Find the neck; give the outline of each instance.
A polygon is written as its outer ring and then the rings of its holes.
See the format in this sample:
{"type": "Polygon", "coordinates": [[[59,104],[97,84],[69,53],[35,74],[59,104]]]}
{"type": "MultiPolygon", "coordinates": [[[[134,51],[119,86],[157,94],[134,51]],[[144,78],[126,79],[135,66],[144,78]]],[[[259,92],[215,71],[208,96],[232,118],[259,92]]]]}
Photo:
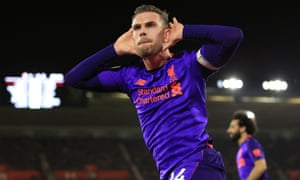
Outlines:
{"type": "Polygon", "coordinates": [[[143,59],[145,66],[148,71],[154,70],[159,68],[165,64],[167,63],[167,62],[171,57],[171,55],[169,51],[166,51],[166,52],[153,55],[145,57],[143,59]]]}
{"type": "Polygon", "coordinates": [[[246,133],[242,133],[244,134],[241,134],[241,136],[238,141],[239,146],[240,145],[251,136],[246,133]]]}

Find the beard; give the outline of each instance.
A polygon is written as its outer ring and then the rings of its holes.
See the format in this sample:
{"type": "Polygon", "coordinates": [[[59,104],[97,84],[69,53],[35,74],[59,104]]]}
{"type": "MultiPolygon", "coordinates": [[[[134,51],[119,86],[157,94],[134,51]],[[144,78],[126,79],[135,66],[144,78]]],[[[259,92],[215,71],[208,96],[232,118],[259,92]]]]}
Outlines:
{"type": "Polygon", "coordinates": [[[162,48],[161,46],[147,45],[148,46],[141,47],[137,49],[137,52],[140,57],[145,58],[151,56],[152,56],[161,52],[162,48]]]}
{"type": "Polygon", "coordinates": [[[151,48],[146,48],[148,49],[138,49],[137,51],[139,56],[143,58],[151,56],[154,52],[153,52],[151,48]]]}
{"type": "Polygon", "coordinates": [[[241,136],[241,133],[239,132],[237,132],[233,134],[232,133],[231,140],[235,142],[239,140],[241,136]]]}

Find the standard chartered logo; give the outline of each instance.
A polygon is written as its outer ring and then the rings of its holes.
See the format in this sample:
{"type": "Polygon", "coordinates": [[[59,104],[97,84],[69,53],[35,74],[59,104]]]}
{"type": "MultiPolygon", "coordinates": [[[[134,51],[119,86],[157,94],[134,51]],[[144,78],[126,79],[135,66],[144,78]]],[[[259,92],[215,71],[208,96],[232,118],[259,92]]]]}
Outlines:
{"type": "Polygon", "coordinates": [[[10,101],[14,106],[16,108],[43,109],[41,108],[47,109],[59,106],[61,102],[60,98],[56,97],[55,91],[58,86],[63,86],[64,80],[63,74],[59,73],[52,73],[47,77],[46,73],[36,73],[36,74],[24,72],[20,77],[16,76],[9,76],[5,77],[5,82],[7,86],[7,90],[11,95],[10,101]]]}

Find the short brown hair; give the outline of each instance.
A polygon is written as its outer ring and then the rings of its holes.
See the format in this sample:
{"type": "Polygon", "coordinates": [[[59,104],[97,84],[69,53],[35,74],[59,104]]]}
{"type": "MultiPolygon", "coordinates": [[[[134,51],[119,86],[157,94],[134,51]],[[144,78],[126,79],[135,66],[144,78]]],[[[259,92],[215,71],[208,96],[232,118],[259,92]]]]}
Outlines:
{"type": "Polygon", "coordinates": [[[146,12],[154,12],[160,15],[160,17],[166,26],[169,27],[169,15],[167,11],[166,10],[162,10],[159,8],[153,5],[149,4],[143,4],[137,7],[136,8],[132,17],[132,19],[136,17],[135,16],[141,13],[146,12]]]}

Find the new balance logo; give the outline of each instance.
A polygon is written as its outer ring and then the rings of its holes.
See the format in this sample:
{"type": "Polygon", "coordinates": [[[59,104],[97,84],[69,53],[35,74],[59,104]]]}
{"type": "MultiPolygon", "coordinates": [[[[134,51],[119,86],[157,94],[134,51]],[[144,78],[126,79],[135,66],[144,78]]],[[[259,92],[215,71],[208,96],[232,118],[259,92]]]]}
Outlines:
{"type": "Polygon", "coordinates": [[[135,85],[144,86],[146,82],[146,80],[142,79],[138,79],[135,83],[135,85]]]}

